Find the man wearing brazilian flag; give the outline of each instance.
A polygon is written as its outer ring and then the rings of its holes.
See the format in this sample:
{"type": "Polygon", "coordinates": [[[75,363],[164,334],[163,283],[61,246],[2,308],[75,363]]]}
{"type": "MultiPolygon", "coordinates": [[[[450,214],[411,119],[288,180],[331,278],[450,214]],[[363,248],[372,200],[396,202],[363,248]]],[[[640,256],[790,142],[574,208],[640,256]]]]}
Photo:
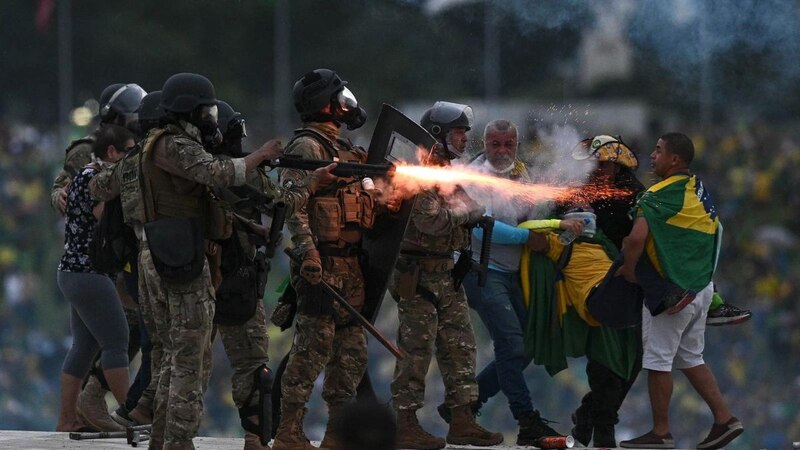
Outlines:
{"type": "Polygon", "coordinates": [[[643,193],[636,206],[637,217],[630,234],[623,242],[622,253],[625,261],[615,274],[633,283],[637,282],[636,266],[643,254],[664,278],[686,290],[698,292],[693,301],[680,303],[667,314],[652,315],[646,310],[643,319],[643,368],[648,370],[648,386],[653,417],[653,429],[640,437],[620,443],[623,448],[674,448],[674,441],[670,432],[668,417],[672,386],[672,368],[682,369],[694,388],[707,403],[714,416],[714,423],[708,436],[697,445],[697,449],[714,449],[723,447],[743,432],[742,423],[731,414],[712,373],[703,360],[705,321],[713,293],[712,277],[716,264],[721,227],[713,204],[701,181],[689,171],[694,154],[694,146],[686,135],[679,133],[667,133],[660,138],[651,156],[653,172],[662,180],[643,193]]]}

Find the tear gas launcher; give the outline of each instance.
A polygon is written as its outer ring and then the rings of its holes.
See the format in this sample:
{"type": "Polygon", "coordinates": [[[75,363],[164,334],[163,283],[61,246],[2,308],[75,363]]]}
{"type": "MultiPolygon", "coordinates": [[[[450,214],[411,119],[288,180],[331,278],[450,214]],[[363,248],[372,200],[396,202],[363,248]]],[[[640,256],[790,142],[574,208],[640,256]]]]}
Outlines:
{"type": "Polygon", "coordinates": [[[384,178],[392,176],[396,169],[395,165],[389,162],[382,164],[366,164],[325,160],[318,160],[306,159],[296,155],[284,155],[279,158],[265,161],[263,165],[274,168],[278,167],[285,168],[312,171],[333,163],[338,164],[330,173],[339,177],[373,178],[380,177],[384,178]]]}

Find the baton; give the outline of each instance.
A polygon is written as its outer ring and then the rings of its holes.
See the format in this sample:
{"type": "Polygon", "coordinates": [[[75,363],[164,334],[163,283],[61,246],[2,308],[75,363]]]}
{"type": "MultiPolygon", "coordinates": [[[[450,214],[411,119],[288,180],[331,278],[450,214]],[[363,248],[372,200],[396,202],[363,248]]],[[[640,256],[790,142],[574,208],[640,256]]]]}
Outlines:
{"type": "Polygon", "coordinates": [[[69,438],[73,440],[80,440],[103,439],[127,439],[127,431],[115,431],[111,432],[69,432],[69,438]]]}
{"type": "MultiPolygon", "coordinates": [[[[371,334],[388,350],[399,360],[403,360],[406,355],[402,350],[396,347],[371,323],[352,306],[329,284],[325,281],[321,279],[320,283],[321,287],[330,295],[342,306],[371,334]]],[[[301,259],[292,253],[289,248],[285,248],[284,251],[292,261],[298,264],[302,263],[301,259]]]]}

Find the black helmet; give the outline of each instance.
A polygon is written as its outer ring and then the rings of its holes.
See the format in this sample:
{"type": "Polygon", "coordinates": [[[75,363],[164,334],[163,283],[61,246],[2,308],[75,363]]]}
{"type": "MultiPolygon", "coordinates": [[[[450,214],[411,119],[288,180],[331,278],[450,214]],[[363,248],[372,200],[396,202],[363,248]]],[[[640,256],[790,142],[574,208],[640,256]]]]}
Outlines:
{"type": "Polygon", "coordinates": [[[115,83],[106,87],[102,92],[100,96],[99,103],[101,108],[106,105],[111,97],[120,87],[125,85],[122,83],[115,83]]]}
{"type": "Polygon", "coordinates": [[[453,159],[461,156],[461,152],[447,147],[447,135],[449,131],[455,128],[461,128],[466,130],[470,130],[472,126],[474,115],[471,107],[466,105],[443,101],[437,101],[434,106],[425,111],[420,121],[420,125],[433,136],[438,139],[443,146],[445,153],[443,156],[453,159]]]}
{"type": "Polygon", "coordinates": [[[337,92],[347,85],[347,81],[342,80],[335,72],[329,69],[318,69],[307,73],[294,84],[293,93],[294,105],[301,117],[306,117],[318,112],[330,103],[331,97],[337,92]]]}
{"type": "Polygon", "coordinates": [[[437,101],[432,108],[425,111],[420,121],[420,125],[435,137],[442,139],[446,136],[447,132],[454,128],[463,128],[467,130],[471,129],[474,117],[472,108],[466,105],[442,101],[437,101]]]}
{"type": "Polygon", "coordinates": [[[162,90],[162,97],[160,105],[165,111],[180,113],[191,113],[197,106],[204,105],[216,105],[216,98],[214,86],[207,78],[201,75],[192,73],[178,73],[170,77],[164,84],[162,90]]]}
{"type": "Polygon", "coordinates": [[[139,122],[143,132],[145,133],[151,129],[159,126],[161,120],[163,119],[165,112],[160,106],[162,91],[159,90],[148,93],[142,100],[138,112],[139,122]]]}
{"type": "Polygon", "coordinates": [[[246,137],[245,121],[241,113],[236,111],[226,102],[220,100],[217,102],[218,110],[218,128],[224,137],[228,137],[228,133],[231,132],[233,137],[246,137]]]}

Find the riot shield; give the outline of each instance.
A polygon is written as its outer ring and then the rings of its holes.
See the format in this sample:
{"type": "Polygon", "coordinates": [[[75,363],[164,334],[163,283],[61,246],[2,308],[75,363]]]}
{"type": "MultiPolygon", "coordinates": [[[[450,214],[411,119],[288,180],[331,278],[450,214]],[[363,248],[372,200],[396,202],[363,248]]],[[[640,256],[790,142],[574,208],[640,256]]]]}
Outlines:
{"type": "MultiPolygon", "coordinates": [[[[415,198],[403,200],[400,211],[393,214],[383,214],[378,216],[372,230],[365,231],[362,240],[362,248],[365,258],[362,268],[365,282],[365,302],[362,312],[363,316],[374,322],[385,294],[400,251],[400,246],[406,230],[415,198]]],[[[414,164],[423,164],[436,143],[435,139],[419,125],[390,105],[384,103],[368,149],[367,163],[372,164],[404,162],[414,164]]]]}

